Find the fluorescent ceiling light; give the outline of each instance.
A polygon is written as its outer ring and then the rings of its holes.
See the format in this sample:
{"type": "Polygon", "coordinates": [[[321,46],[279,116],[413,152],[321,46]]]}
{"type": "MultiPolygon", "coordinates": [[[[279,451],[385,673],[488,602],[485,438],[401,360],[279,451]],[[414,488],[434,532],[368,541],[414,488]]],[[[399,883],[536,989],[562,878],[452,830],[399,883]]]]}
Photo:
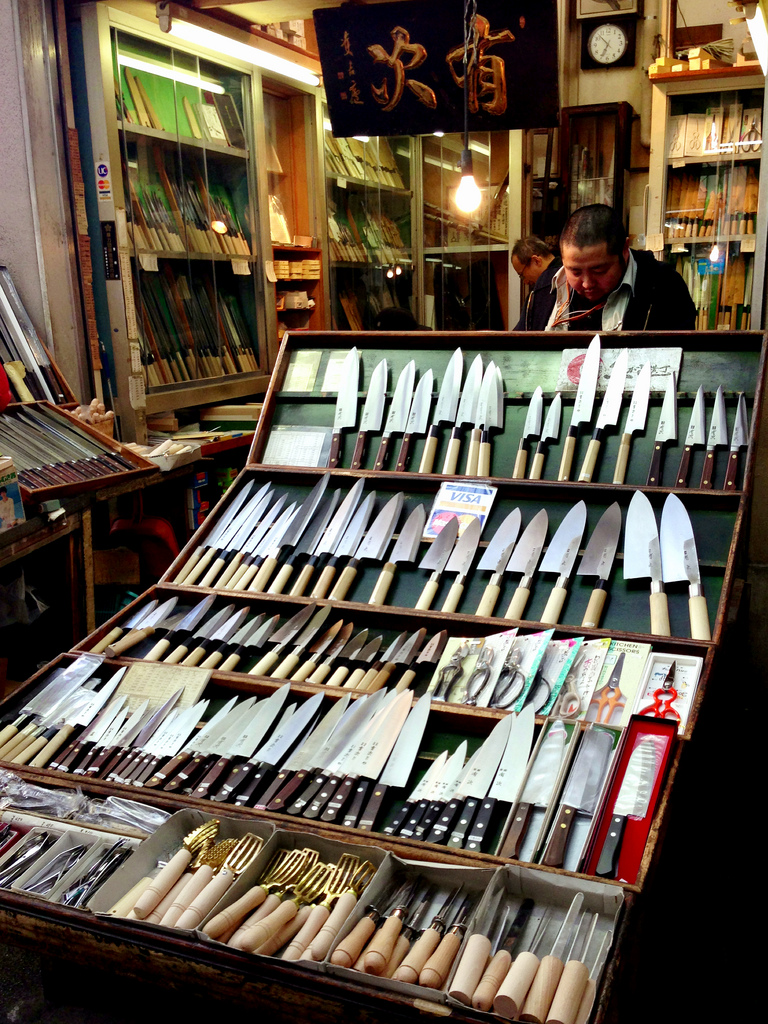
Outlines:
{"type": "Polygon", "coordinates": [[[207,91],[219,94],[224,94],[225,90],[221,85],[194,75],[176,70],[175,68],[128,56],[119,54],[117,64],[136,70],[150,73],[207,91]]]}
{"type": "Polygon", "coordinates": [[[181,18],[175,17],[171,21],[170,34],[189,42],[246,62],[311,86],[318,86],[320,80],[313,72],[291,61],[224,35],[199,26],[181,18]]]}
{"type": "Polygon", "coordinates": [[[766,20],[762,5],[758,3],[753,3],[744,4],[744,9],[750,34],[764,75],[768,76],[768,30],[766,26],[766,20]]]}

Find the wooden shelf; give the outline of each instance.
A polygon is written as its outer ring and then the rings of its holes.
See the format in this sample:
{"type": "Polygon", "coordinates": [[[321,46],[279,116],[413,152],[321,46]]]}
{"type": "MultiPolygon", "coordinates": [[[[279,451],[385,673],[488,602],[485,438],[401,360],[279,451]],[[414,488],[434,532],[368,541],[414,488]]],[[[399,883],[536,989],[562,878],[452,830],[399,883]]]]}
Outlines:
{"type": "Polygon", "coordinates": [[[730,78],[745,78],[763,75],[759,62],[752,63],[708,70],[688,70],[677,72],[665,72],[649,74],[650,82],[693,81],[712,80],[717,81],[730,78]]]}

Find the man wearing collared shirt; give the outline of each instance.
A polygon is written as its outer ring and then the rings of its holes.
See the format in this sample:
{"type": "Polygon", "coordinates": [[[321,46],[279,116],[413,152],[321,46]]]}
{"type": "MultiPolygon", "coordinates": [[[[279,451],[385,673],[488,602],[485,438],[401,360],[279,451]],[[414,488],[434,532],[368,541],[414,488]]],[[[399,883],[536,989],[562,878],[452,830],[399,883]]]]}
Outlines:
{"type": "Polygon", "coordinates": [[[622,330],[691,330],[695,328],[696,309],[684,280],[672,267],[655,259],[653,252],[631,251],[621,217],[611,208],[599,203],[574,211],[559,237],[563,266],[553,277],[550,296],[551,306],[545,330],[617,331],[622,330]]]}

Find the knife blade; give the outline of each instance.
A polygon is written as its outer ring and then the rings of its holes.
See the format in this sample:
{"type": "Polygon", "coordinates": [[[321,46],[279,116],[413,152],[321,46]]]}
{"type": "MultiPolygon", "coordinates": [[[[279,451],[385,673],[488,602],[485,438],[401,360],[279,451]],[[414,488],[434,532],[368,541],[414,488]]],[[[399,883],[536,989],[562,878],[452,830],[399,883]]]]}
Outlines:
{"type": "Polygon", "coordinates": [[[491,415],[491,405],[496,378],[496,367],[495,362],[491,361],[486,368],[482,380],[475,409],[475,419],[470,435],[470,440],[464,474],[469,477],[478,475],[479,453],[482,433],[482,429],[491,415]]]}
{"type": "Polygon", "coordinates": [[[519,572],[523,575],[504,616],[507,619],[522,619],[530,593],[533,575],[536,570],[548,529],[548,517],[545,509],[541,509],[534,517],[525,529],[510,558],[506,568],[506,572],[519,572]]]}
{"type": "Polygon", "coordinates": [[[641,738],[632,751],[611,814],[610,826],[602,847],[595,874],[600,877],[616,877],[622,840],[628,816],[642,820],[647,814],[655,780],[658,761],[657,735],[648,735],[641,738]]]}
{"type": "Polygon", "coordinates": [[[433,786],[443,773],[448,759],[448,752],[444,751],[434,759],[421,779],[411,792],[406,801],[395,813],[381,831],[385,834],[391,835],[399,833],[400,828],[410,819],[416,805],[427,798],[433,786]]]}
{"type": "Polygon", "coordinates": [[[427,552],[419,565],[420,569],[432,570],[430,577],[425,585],[415,606],[415,610],[426,610],[430,608],[439,587],[442,574],[457,538],[460,522],[458,517],[452,516],[444,525],[437,537],[431,542],[427,552]]]}
{"type": "MultiPolygon", "coordinates": [[[[159,604],[159,599],[154,599],[141,605],[127,621],[119,626],[114,627],[99,641],[90,649],[90,653],[95,654],[103,653],[106,648],[118,640],[124,633],[140,626],[144,618],[150,615],[159,604]]],[[[0,746],[2,746],[2,736],[0,732],[0,746]]]]}
{"type": "Polygon", "coordinates": [[[571,830],[578,813],[593,815],[604,783],[613,749],[614,738],[612,733],[593,727],[584,734],[569,772],[559,810],[551,833],[551,837],[543,854],[542,863],[551,867],[563,867],[571,830]]]}
{"type": "Polygon", "coordinates": [[[660,538],[663,583],[685,580],[689,583],[689,611],[691,639],[709,641],[711,637],[708,609],[702,586],[696,545],[692,527],[688,513],[680,499],[674,494],[669,494],[662,511],[660,538]]]}
{"type": "MultiPolygon", "coordinates": [[[[348,642],[334,659],[340,662],[326,685],[330,687],[341,686],[350,671],[350,667],[361,655],[367,643],[369,630],[365,628],[348,642]]],[[[325,662],[310,676],[308,681],[319,685],[325,682],[332,666],[330,662],[325,662]]]]}
{"type": "Polygon", "coordinates": [[[290,592],[290,596],[302,596],[318,564],[323,560],[326,555],[332,555],[341,538],[345,533],[359,505],[365,483],[365,479],[359,479],[345,497],[326,529],[318,539],[314,548],[310,550],[308,560],[301,570],[293,587],[290,592]]]}
{"type": "Polygon", "coordinates": [[[706,436],[706,415],[704,393],[704,388],[702,384],[698,389],[691,413],[683,451],[677,473],[676,486],[681,487],[687,486],[693,449],[698,446],[704,445],[706,436]]]}
{"type": "Polygon", "coordinates": [[[531,464],[531,470],[529,479],[536,480],[541,479],[545,457],[545,449],[548,442],[557,441],[559,436],[562,407],[562,400],[560,392],[557,392],[554,397],[547,412],[540,438],[537,444],[531,464]]]}
{"type": "Polygon", "coordinates": [[[419,381],[414,392],[396,464],[396,470],[402,472],[406,470],[410,446],[413,437],[425,434],[427,430],[427,422],[430,410],[433,384],[433,371],[429,368],[419,381]]]}
{"type": "Polygon", "coordinates": [[[576,575],[585,576],[593,576],[597,577],[581,626],[589,628],[597,628],[601,619],[607,595],[607,583],[616,553],[622,524],[621,510],[618,502],[614,502],[603,514],[593,532],[579,564],[576,575]]]}
{"type": "MultiPolygon", "coordinates": [[[[90,754],[95,749],[101,746],[106,737],[110,736],[112,728],[119,729],[127,713],[126,705],[127,697],[124,695],[115,697],[73,743],[57,754],[54,760],[49,763],[48,769],[72,773],[90,754]]],[[[126,670],[119,670],[121,675],[126,670]]]]}
{"type": "Polygon", "coordinates": [[[417,657],[413,667],[409,667],[397,682],[395,689],[399,692],[410,687],[417,676],[419,666],[428,665],[433,669],[438,663],[447,642],[448,635],[446,630],[442,630],[433,636],[417,657]]]}
{"type": "Polygon", "coordinates": [[[483,378],[483,366],[482,357],[479,353],[473,361],[468,372],[460,398],[454,426],[451,433],[442,470],[443,475],[455,475],[464,425],[469,423],[474,424],[476,419],[476,412],[479,394],[483,378]]]}
{"type": "MultiPolygon", "coordinates": [[[[260,613],[251,623],[246,623],[237,634],[233,637],[231,642],[221,648],[220,652],[223,659],[219,668],[220,672],[233,672],[244,656],[252,652],[256,652],[268,641],[276,629],[279,621],[280,615],[276,614],[268,619],[264,620],[264,613],[260,613]]],[[[202,667],[216,667],[204,662],[202,667]]]]}
{"type": "MultiPolygon", "coordinates": [[[[223,616],[209,637],[202,630],[197,636],[202,638],[200,643],[186,655],[181,664],[187,666],[194,666],[198,664],[220,645],[225,644],[235,634],[250,612],[250,606],[246,605],[228,617],[223,616]]],[[[234,605],[229,605],[225,610],[234,608],[234,605]]]]}
{"type": "MultiPolygon", "coordinates": [[[[235,590],[245,588],[257,571],[259,563],[257,562],[262,546],[268,543],[267,538],[278,536],[271,531],[285,531],[296,509],[295,502],[283,510],[289,496],[285,493],[277,498],[264,512],[259,522],[247,533],[238,549],[227,553],[227,565],[216,583],[216,589],[235,590]]],[[[268,495],[270,501],[274,495],[268,495]]]]}
{"type": "Polygon", "coordinates": [[[302,682],[311,677],[318,669],[321,655],[325,654],[331,663],[346,645],[351,635],[354,625],[351,621],[346,624],[340,619],[318,639],[309,646],[308,651],[311,657],[300,665],[291,677],[291,681],[302,682]]]}
{"type": "MultiPolygon", "coordinates": [[[[407,665],[414,659],[426,636],[426,627],[420,627],[402,643],[397,643],[393,650],[389,652],[366,673],[358,688],[370,692],[374,692],[387,685],[392,674],[399,665],[407,665]]],[[[400,684],[396,692],[401,693],[406,687],[400,684]]]]}
{"type": "Polygon", "coordinates": [[[624,484],[632,439],[634,433],[645,429],[650,394],[651,372],[651,364],[648,360],[641,369],[636,381],[625,427],[621,439],[614,470],[613,484],[624,484]]]}
{"type": "Polygon", "coordinates": [[[491,430],[503,430],[504,424],[504,386],[500,368],[494,364],[494,376],[490,388],[487,402],[486,415],[480,439],[480,445],[478,457],[478,476],[487,477],[491,475],[491,430]]]}
{"type": "MultiPolygon", "coordinates": [[[[214,548],[219,538],[237,516],[239,511],[251,495],[256,485],[256,481],[249,481],[241,489],[227,508],[221,512],[215,525],[203,544],[198,544],[177,574],[173,582],[179,584],[185,582],[186,577],[209,547],[214,548]]],[[[262,486],[266,493],[272,486],[269,482],[262,486]]]]}
{"type": "Polygon", "coordinates": [[[659,419],[647,481],[648,486],[660,485],[662,480],[662,466],[666,445],[677,439],[677,389],[676,374],[672,371],[668,376],[667,385],[659,419]]]}
{"type": "Polygon", "coordinates": [[[209,640],[224,622],[229,620],[235,609],[235,604],[231,603],[214,613],[199,627],[195,624],[189,631],[189,635],[184,637],[180,643],[178,635],[174,638],[175,647],[163,659],[163,663],[170,664],[178,664],[184,660],[189,652],[191,640],[209,640]]]}
{"type": "Polygon", "coordinates": [[[436,404],[434,420],[429,428],[419,468],[419,474],[431,473],[433,469],[440,431],[440,424],[448,422],[452,423],[456,420],[463,370],[463,355],[461,349],[457,348],[452,355],[445,372],[436,404]]]}
{"type": "Polygon", "coordinates": [[[463,740],[447,760],[441,773],[434,779],[428,792],[412,810],[410,816],[401,827],[398,834],[407,838],[423,839],[431,830],[434,823],[439,817],[448,801],[456,791],[456,787],[464,772],[467,749],[467,741],[463,740]]]}
{"type": "Polygon", "coordinates": [[[445,573],[456,573],[455,577],[441,609],[442,614],[455,612],[461,599],[469,572],[477,550],[483,525],[479,517],[475,517],[465,529],[455,545],[445,568],[445,573]]]}
{"type": "Polygon", "coordinates": [[[341,439],[343,430],[353,428],[357,421],[358,386],[360,373],[360,357],[357,348],[353,347],[347,354],[343,363],[334,417],[331,447],[328,466],[335,469],[338,465],[340,458],[341,439]]]}
{"type": "Polygon", "coordinates": [[[341,499],[341,490],[336,490],[319,506],[311,524],[305,531],[297,544],[282,566],[268,589],[268,594],[282,594],[290,579],[297,564],[310,556],[319,543],[341,499]]]}
{"type": "Polygon", "coordinates": [[[249,672],[250,675],[267,675],[277,662],[282,652],[292,640],[304,627],[316,611],[317,607],[316,603],[312,603],[302,608],[297,612],[281,627],[271,636],[271,642],[276,645],[271,651],[267,652],[249,672]]]}
{"type": "Polygon", "coordinates": [[[141,620],[140,624],[125,632],[122,637],[108,646],[104,651],[104,658],[117,657],[156,632],[161,627],[168,628],[171,616],[178,602],[178,597],[172,597],[148,612],[141,620]]]}
{"type": "Polygon", "coordinates": [[[428,821],[429,813],[416,833],[416,838],[431,842],[440,843],[447,842],[449,835],[448,830],[453,826],[462,807],[463,802],[468,795],[479,790],[477,783],[478,776],[482,782],[487,774],[486,767],[490,761],[495,759],[496,768],[503,751],[509,728],[510,716],[504,716],[494,727],[490,735],[480,744],[461,771],[452,787],[443,791],[442,798],[443,805],[435,817],[428,821]]]}
{"type": "Polygon", "coordinates": [[[318,633],[331,613],[331,606],[327,605],[316,611],[306,624],[299,635],[290,641],[293,645],[293,651],[284,658],[269,674],[272,679],[285,679],[289,678],[298,665],[305,651],[313,639],[318,633]]]}
{"type": "Polygon", "coordinates": [[[419,504],[411,513],[406,521],[394,546],[389,559],[382,567],[380,574],[367,604],[380,606],[384,604],[399,563],[404,562],[409,563],[415,560],[421,541],[426,519],[426,510],[424,504],[419,504]]]}
{"type": "Polygon", "coordinates": [[[259,524],[263,522],[265,530],[284,503],[287,496],[283,495],[269,508],[274,496],[274,490],[268,490],[263,493],[263,489],[247,504],[236,519],[232,521],[230,530],[220,536],[218,546],[212,550],[213,557],[202,559],[185,580],[185,585],[211,586],[216,579],[218,588],[222,588],[234,573],[238,566],[243,553],[247,550],[247,542],[260,528],[259,524]],[[207,561],[209,569],[198,585],[197,581],[207,561]]]}
{"type": "Polygon", "coordinates": [[[625,348],[621,350],[615,362],[610,379],[606,388],[594,431],[583,462],[579,476],[579,482],[591,482],[606,428],[617,424],[622,403],[628,363],[629,350],[625,348]]]}
{"type": "Polygon", "coordinates": [[[327,563],[323,568],[311,592],[311,597],[315,599],[321,599],[325,597],[334,579],[338,565],[343,561],[352,558],[360,544],[371,516],[376,498],[376,491],[372,491],[365,498],[355,512],[347,528],[336,544],[327,563]]]}
{"type": "Polygon", "coordinates": [[[491,570],[491,575],[474,615],[491,616],[495,608],[500,592],[507,565],[521,528],[521,513],[519,508],[515,508],[505,519],[496,531],[477,567],[477,572],[491,570]]]}
{"type": "Polygon", "coordinates": [[[404,492],[398,492],[387,503],[374,520],[365,536],[341,573],[329,597],[332,600],[344,600],[362,562],[368,559],[380,563],[398,522],[404,499],[404,492]]]}
{"type": "Polygon", "coordinates": [[[386,392],[388,373],[387,359],[382,359],[376,366],[371,376],[369,386],[360,421],[358,435],[350,468],[355,469],[361,468],[365,450],[366,440],[368,433],[378,433],[381,428],[386,392]]]}
{"type": "Polygon", "coordinates": [[[537,386],[530,400],[520,440],[512,474],[512,479],[524,479],[527,463],[528,451],[526,445],[528,439],[540,439],[542,431],[543,403],[543,394],[541,386],[537,386]]]}
{"type": "Polygon", "coordinates": [[[550,727],[537,752],[524,786],[522,794],[496,852],[497,856],[517,859],[521,851],[534,807],[547,807],[551,799],[564,757],[568,737],[563,721],[557,720],[550,727]]]}
{"type": "Polygon", "coordinates": [[[716,394],[707,439],[705,457],[700,484],[701,488],[712,489],[715,469],[715,451],[717,447],[728,445],[726,410],[722,385],[718,385],[716,394]]]}
{"type": "Polygon", "coordinates": [[[374,469],[378,471],[383,469],[387,457],[389,443],[393,434],[404,434],[413,391],[416,368],[415,361],[411,360],[405,366],[400,373],[395,389],[374,465],[374,469]]]}
{"type": "Polygon", "coordinates": [[[549,625],[557,625],[567,593],[567,586],[581,543],[586,525],[586,504],[582,500],[572,507],[564,518],[549,545],[539,568],[540,572],[557,572],[557,580],[549,596],[540,621],[549,625]]]}
{"type": "Polygon", "coordinates": [[[362,653],[359,659],[362,665],[369,665],[367,669],[359,666],[353,670],[343,684],[345,688],[361,690],[365,691],[372,682],[383,665],[392,659],[400,648],[405,644],[407,637],[407,632],[403,631],[388,647],[382,657],[374,662],[373,658],[381,645],[376,643],[381,640],[380,636],[370,643],[362,653]],[[375,648],[370,659],[362,657],[368,654],[368,648],[375,648]]]}
{"type": "Polygon", "coordinates": [[[735,490],[738,468],[739,448],[747,446],[749,429],[747,419],[745,395],[742,391],[739,395],[736,413],[730,443],[730,453],[723,485],[724,490],[735,490]]]}
{"type": "Polygon", "coordinates": [[[660,541],[654,512],[649,500],[642,492],[636,491],[628,507],[625,528],[623,575],[625,580],[641,578],[651,578],[650,607],[651,633],[663,636],[671,636],[667,598],[663,583],[660,541]]]}
{"type": "Polygon", "coordinates": [[[570,479],[571,468],[580,425],[591,420],[600,362],[600,335],[595,335],[587,350],[581,369],[580,378],[575,400],[570,424],[566,437],[557,479],[564,482],[570,479]]]}

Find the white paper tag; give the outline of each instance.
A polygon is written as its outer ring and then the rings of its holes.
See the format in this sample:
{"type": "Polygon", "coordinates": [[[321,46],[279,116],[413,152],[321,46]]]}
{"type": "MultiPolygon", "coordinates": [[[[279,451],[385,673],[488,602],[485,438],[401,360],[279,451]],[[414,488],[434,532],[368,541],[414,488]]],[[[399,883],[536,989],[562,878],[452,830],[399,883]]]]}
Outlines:
{"type": "Polygon", "coordinates": [[[646,251],[662,251],[664,248],[664,238],[663,233],[654,233],[646,235],[646,251]]]}
{"type": "Polygon", "coordinates": [[[344,363],[348,353],[346,350],[341,352],[332,352],[329,357],[321,389],[324,392],[338,392],[341,382],[343,373],[344,363]]]}
{"type": "Polygon", "coordinates": [[[131,367],[131,374],[142,374],[141,351],[141,347],[138,342],[130,342],[129,346],[131,367]]]}
{"type": "Polygon", "coordinates": [[[681,158],[671,161],[671,167],[675,169],[682,168],[686,166],[686,160],[681,158]]]}
{"type": "Polygon", "coordinates": [[[740,249],[741,253],[754,253],[756,250],[756,240],[753,236],[752,238],[743,238],[740,244],[740,249]]]}
{"type": "Polygon", "coordinates": [[[233,259],[231,263],[233,274],[241,276],[246,276],[250,275],[250,267],[247,261],[233,259]]]}
{"type": "Polygon", "coordinates": [[[281,391],[309,392],[313,390],[322,355],[319,350],[306,350],[293,353],[281,391]]]}
{"type": "Polygon", "coordinates": [[[146,395],[143,374],[137,374],[135,375],[130,375],[128,379],[129,395],[130,406],[134,409],[141,409],[146,407],[146,395]]]}
{"type": "Polygon", "coordinates": [[[153,254],[143,253],[139,255],[139,260],[141,268],[146,272],[158,272],[158,265],[157,256],[153,254]]]}
{"type": "Polygon", "coordinates": [[[347,182],[345,178],[337,177],[336,181],[337,187],[347,189],[347,182]]]}

